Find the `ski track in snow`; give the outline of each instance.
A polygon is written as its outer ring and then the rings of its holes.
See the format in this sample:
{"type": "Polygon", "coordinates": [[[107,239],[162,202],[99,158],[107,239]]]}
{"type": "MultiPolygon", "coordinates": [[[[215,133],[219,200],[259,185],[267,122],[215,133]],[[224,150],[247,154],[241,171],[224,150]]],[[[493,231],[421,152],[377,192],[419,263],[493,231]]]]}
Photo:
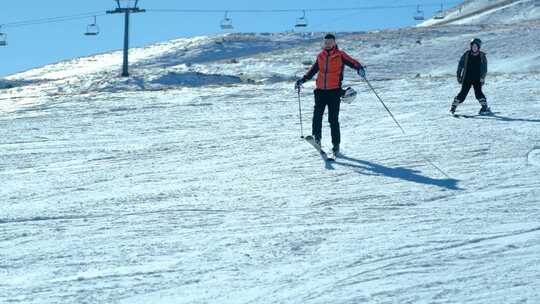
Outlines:
{"type": "MultiPolygon", "coordinates": [[[[351,35],[343,48],[374,66],[368,69],[376,88],[409,135],[403,137],[374,96],[348,72],[348,82],[360,91],[355,103],[342,105],[341,121],[343,157],[326,164],[309,145],[300,139],[296,96],[289,81],[267,83],[201,87],[177,87],[162,91],[126,91],[32,97],[41,91],[32,87],[0,96],[0,178],[2,186],[0,190],[0,303],[537,303],[540,299],[540,228],[539,129],[538,74],[492,73],[485,90],[496,116],[456,119],[447,114],[452,99],[459,89],[452,74],[460,52],[454,52],[442,71],[429,70],[450,46],[464,40],[457,29],[432,29],[422,43],[433,55],[419,79],[409,67],[417,59],[415,37],[419,30],[382,32],[383,42],[403,44],[385,57],[374,44],[375,34],[364,36],[351,35]],[[423,159],[433,161],[452,177],[443,176],[423,159]],[[365,49],[349,47],[355,43],[370,46],[365,49]]],[[[234,76],[242,70],[261,69],[259,77],[265,77],[266,60],[279,62],[275,70],[284,75],[306,70],[300,60],[313,59],[316,43],[243,58],[244,66],[210,62],[198,68],[212,74],[219,68],[234,76]]],[[[309,84],[302,94],[304,129],[308,131],[313,102],[309,84]]],[[[458,108],[458,113],[476,114],[480,105],[471,97],[458,108]]],[[[329,127],[323,128],[323,146],[330,146],[329,127]]]]}
{"type": "Polygon", "coordinates": [[[540,146],[537,146],[529,152],[527,156],[528,162],[533,165],[539,167],[540,167],[540,146]]]}

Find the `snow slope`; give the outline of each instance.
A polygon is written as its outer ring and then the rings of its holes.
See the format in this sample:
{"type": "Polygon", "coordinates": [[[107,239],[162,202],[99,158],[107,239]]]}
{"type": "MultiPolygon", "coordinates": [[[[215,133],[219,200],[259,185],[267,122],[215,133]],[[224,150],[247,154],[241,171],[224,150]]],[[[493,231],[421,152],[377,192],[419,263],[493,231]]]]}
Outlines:
{"type": "MultiPolygon", "coordinates": [[[[539,303],[540,291],[540,127],[538,43],[539,28],[526,22],[502,26],[460,25],[338,34],[340,47],[368,65],[368,77],[409,135],[403,136],[366,85],[349,70],[344,83],[360,91],[354,104],[343,104],[341,116],[343,156],[332,164],[323,162],[314,149],[299,138],[298,102],[291,80],[305,72],[320,48],[321,33],[307,36],[289,33],[266,35],[241,34],[176,40],[133,50],[133,78],[117,79],[121,55],[114,53],[67,61],[14,75],[3,81],[11,87],[0,91],[0,303],[539,303]],[[472,37],[481,36],[491,66],[485,90],[495,117],[454,118],[448,115],[449,104],[459,89],[454,73],[459,57],[472,37]],[[514,47],[524,37],[531,38],[527,49],[514,47]],[[441,167],[449,176],[442,175],[429,162],[441,167]]],[[[303,127],[309,132],[313,81],[302,91],[303,127]]],[[[480,105],[470,96],[457,112],[475,114],[480,105]]],[[[330,146],[329,129],[323,126],[323,145],[330,146]]]]}
{"type": "MultiPolygon", "coordinates": [[[[220,85],[224,83],[237,82],[241,80],[248,81],[246,77],[232,80],[231,76],[238,78],[239,74],[229,75],[214,74],[206,75],[197,74],[202,66],[210,62],[219,62],[222,67],[224,62],[234,65],[237,58],[278,50],[285,50],[293,46],[311,43],[315,40],[319,40],[321,34],[298,35],[290,34],[262,34],[246,34],[242,35],[232,34],[214,37],[200,37],[179,39],[142,48],[136,48],[130,52],[130,61],[133,71],[131,79],[124,79],[118,78],[118,67],[122,62],[122,55],[120,51],[67,61],[13,75],[7,78],[4,82],[23,80],[27,81],[36,80],[48,80],[46,85],[39,87],[39,91],[51,94],[58,93],[81,93],[100,91],[144,90],[163,89],[170,86],[179,85],[197,86],[212,84],[220,85]],[[200,78],[208,78],[201,82],[200,78]]],[[[267,69],[269,77],[274,75],[271,69],[267,69]]]]}
{"type": "Polygon", "coordinates": [[[419,25],[426,26],[452,24],[456,25],[461,24],[514,24],[518,23],[522,24],[526,22],[538,23],[540,19],[540,1],[536,0],[468,0],[457,6],[450,9],[445,13],[445,19],[429,19],[419,25]]]}

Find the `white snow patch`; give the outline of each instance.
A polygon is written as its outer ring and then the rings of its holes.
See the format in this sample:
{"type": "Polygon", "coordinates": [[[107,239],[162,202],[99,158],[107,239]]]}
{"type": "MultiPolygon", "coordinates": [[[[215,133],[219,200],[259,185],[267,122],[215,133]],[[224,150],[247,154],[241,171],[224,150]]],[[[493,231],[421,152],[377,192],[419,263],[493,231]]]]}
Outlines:
{"type": "Polygon", "coordinates": [[[455,25],[466,24],[514,24],[528,22],[537,22],[540,18],[540,7],[538,1],[534,0],[470,0],[449,9],[445,13],[445,18],[441,20],[432,18],[420,24],[419,26],[429,26],[445,24],[451,24],[455,25]]]}

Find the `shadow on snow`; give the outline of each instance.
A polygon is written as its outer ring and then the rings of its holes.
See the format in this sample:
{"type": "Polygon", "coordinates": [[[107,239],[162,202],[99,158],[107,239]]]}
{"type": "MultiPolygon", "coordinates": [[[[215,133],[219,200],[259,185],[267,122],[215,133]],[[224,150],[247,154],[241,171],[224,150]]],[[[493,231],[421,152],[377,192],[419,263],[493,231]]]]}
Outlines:
{"type": "MultiPolygon", "coordinates": [[[[452,190],[464,190],[458,187],[459,180],[450,178],[437,179],[421,175],[421,171],[411,169],[402,167],[389,167],[371,162],[352,158],[342,155],[338,158],[349,162],[344,162],[336,161],[331,164],[335,164],[355,168],[358,173],[363,175],[378,176],[384,176],[421,184],[431,185],[452,190]]],[[[333,169],[330,164],[326,164],[327,169],[333,169]]]]}
{"type": "Polygon", "coordinates": [[[509,117],[508,117],[495,114],[493,115],[457,115],[466,118],[475,119],[479,119],[492,120],[507,122],[525,122],[540,123],[540,119],[515,118],[509,117]]]}

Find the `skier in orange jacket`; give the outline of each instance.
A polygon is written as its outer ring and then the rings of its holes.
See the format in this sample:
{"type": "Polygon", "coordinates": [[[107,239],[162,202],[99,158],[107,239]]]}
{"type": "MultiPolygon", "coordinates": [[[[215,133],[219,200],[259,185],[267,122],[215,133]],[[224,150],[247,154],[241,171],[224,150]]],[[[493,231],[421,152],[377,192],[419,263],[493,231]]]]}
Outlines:
{"type": "Polygon", "coordinates": [[[333,146],[332,150],[336,155],[339,151],[339,147],[341,139],[340,134],[339,118],[340,102],[344,92],[342,88],[342,83],[345,66],[355,69],[360,76],[365,77],[365,69],[360,63],[338,48],[335,36],[331,34],[327,34],[324,38],[324,47],[317,57],[317,60],[303,77],[296,82],[297,89],[304,83],[313,78],[314,75],[318,73],[316,81],[316,88],[314,92],[315,102],[312,126],[312,133],[316,143],[320,146],[322,124],[322,120],[326,106],[328,106],[328,119],[330,124],[332,141],[333,146]]]}

